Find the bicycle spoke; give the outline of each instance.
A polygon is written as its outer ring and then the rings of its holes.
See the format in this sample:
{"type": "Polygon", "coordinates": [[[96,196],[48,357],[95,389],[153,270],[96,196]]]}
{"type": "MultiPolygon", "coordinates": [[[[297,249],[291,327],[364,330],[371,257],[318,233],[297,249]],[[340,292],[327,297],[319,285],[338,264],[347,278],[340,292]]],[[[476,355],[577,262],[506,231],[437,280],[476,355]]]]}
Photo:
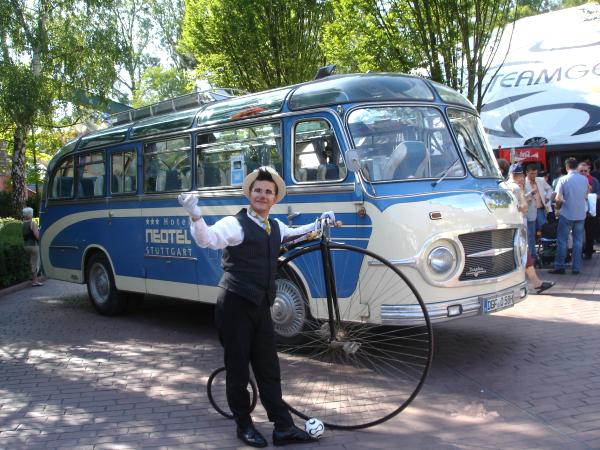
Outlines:
{"type": "Polygon", "coordinates": [[[294,268],[292,279],[308,293],[307,302],[310,306],[303,330],[295,342],[279,346],[285,399],[293,411],[303,417],[318,417],[332,428],[359,428],[372,425],[388,419],[406,407],[421,387],[431,362],[432,350],[432,334],[425,307],[417,295],[395,267],[368,251],[346,245],[330,243],[331,261],[331,274],[324,274],[321,253],[318,247],[295,253],[284,266],[294,268]],[[379,323],[379,307],[387,305],[409,305],[412,325],[403,327],[384,326],[379,323]],[[324,276],[332,276],[341,320],[335,322],[333,341],[330,334],[324,276]],[[302,281],[313,284],[304,287],[302,281]],[[370,266],[369,261],[380,262],[370,266]]]}

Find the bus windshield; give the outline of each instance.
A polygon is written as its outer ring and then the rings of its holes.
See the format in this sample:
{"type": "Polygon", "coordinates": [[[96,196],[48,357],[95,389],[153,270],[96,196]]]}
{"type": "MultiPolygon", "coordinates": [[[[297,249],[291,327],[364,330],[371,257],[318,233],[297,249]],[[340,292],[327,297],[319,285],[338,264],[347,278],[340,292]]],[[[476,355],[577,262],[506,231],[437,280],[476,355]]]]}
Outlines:
{"type": "Polygon", "coordinates": [[[362,174],[366,180],[372,182],[427,178],[437,178],[442,176],[461,177],[465,175],[464,168],[460,162],[456,147],[440,111],[435,107],[395,106],[391,107],[373,107],[356,109],[349,115],[348,123],[353,142],[360,158],[362,174]]]}
{"type": "Polygon", "coordinates": [[[456,135],[460,148],[471,174],[476,177],[489,177],[498,178],[501,176],[491,152],[480,121],[478,117],[473,114],[460,110],[448,109],[448,117],[456,135]]]}

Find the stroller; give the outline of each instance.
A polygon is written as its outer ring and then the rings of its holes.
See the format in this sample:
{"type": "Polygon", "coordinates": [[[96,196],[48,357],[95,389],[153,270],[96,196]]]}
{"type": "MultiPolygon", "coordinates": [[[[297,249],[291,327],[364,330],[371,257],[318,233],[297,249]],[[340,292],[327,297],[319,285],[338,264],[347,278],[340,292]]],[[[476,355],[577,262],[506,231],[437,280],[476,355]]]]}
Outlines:
{"type": "MultiPolygon", "coordinates": [[[[554,220],[543,225],[540,230],[541,234],[537,246],[536,266],[539,268],[546,268],[553,267],[555,258],[557,251],[557,235],[558,221],[554,220]]],[[[570,262],[571,256],[572,239],[569,235],[568,244],[568,248],[565,262],[570,262]]]]}

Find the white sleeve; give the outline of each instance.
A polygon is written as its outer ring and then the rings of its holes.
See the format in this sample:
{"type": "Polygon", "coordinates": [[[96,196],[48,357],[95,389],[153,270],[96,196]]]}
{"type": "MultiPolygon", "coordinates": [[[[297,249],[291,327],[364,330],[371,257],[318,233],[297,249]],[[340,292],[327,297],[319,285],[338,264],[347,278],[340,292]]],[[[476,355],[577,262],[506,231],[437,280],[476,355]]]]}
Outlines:
{"type": "Polygon", "coordinates": [[[199,247],[212,249],[215,250],[222,249],[229,246],[235,246],[242,243],[244,237],[242,228],[237,219],[233,216],[228,216],[219,220],[213,225],[209,227],[202,217],[195,222],[190,220],[190,228],[193,239],[199,247]]]}
{"type": "Polygon", "coordinates": [[[308,224],[293,228],[286,226],[280,219],[274,219],[278,222],[282,241],[283,242],[286,238],[300,236],[308,233],[315,230],[315,223],[313,222],[308,224]]]}

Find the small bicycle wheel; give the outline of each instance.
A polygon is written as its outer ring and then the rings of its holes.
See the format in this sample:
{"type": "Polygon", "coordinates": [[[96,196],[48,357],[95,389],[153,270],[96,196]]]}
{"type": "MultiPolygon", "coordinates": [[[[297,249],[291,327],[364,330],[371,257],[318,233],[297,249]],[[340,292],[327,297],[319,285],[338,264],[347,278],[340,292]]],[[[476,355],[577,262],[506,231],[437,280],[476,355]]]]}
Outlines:
{"type": "Polygon", "coordinates": [[[285,332],[279,339],[279,353],[284,399],[292,412],[303,418],[317,417],[330,428],[353,429],[369,427],[389,419],[403,410],[415,397],[423,385],[431,364],[433,352],[433,338],[431,324],[423,301],[408,279],[391,263],[368,250],[348,245],[328,242],[331,265],[328,278],[324,276],[324,260],[320,244],[293,250],[280,259],[279,278],[285,280],[284,300],[277,298],[275,304],[279,310],[273,316],[276,330],[281,327],[285,332]],[[337,299],[330,304],[334,319],[331,327],[326,283],[337,299]],[[286,318],[282,323],[276,323],[279,318],[286,318]],[[299,302],[304,303],[304,309],[298,307],[299,302]],[[302,311],[294,316],[294,311],[302,311]]]}
{"type": "MultiPolygon", "coordinates": [[[[212,372],[207,382],[207,393],[209,401],[213,407],[218,413],[227,418],[232,419],[233,415],[229,408],[226,395],[226,381],[225,376],[226,374],[225,367],[221,367],[212,372]]],[[[249,383],[250,407],[249,412],[252,412],[256,406],[257,402],[257,389],[255,383],[251,378],[249,383]]]]}

